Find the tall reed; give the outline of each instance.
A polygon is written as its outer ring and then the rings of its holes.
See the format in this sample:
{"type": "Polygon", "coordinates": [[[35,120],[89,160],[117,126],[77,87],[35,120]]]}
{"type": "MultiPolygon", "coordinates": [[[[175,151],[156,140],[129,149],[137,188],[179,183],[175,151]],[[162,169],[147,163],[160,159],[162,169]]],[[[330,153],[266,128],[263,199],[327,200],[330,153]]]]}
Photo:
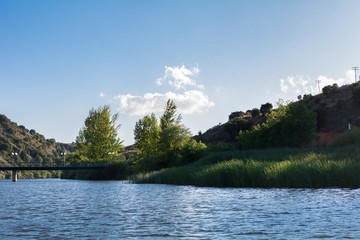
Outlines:
{"type": "Polygon", "coordinates": [[[360,147],[356,145],[341,148],[325,149],[291,149],[287,148],[245,151],[238,151],[218,153],[203,158],[192,164],[182,167],[166,169],[154,172],[133,176],[133,181],[140,183],[154,183],[203,186],[220,187],[257,187],[268,188],[272,187],[303,188],[340,187],[356,188],[360,188],[360,147]]]}

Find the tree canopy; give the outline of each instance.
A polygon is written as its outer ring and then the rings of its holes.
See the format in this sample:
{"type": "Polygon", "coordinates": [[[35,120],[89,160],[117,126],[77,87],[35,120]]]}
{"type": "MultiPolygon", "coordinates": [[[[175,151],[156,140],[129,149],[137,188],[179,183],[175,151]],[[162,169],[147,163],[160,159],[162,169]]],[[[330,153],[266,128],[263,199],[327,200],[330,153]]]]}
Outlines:
{"type": "Polygon", "coordinates": [[[180,154],[181,150],[190,139],[190,130],[181,124],[181,115],[177,115],[176,112],[177,108],[173,100],[168,100],[166,107],[163,114],[160,118],[160,124],[157,120],[154,114],[145,116],[136,123],[134,131],[135,139],[135,144],[139,154],[139,159],[138,164],[143,168],[147,170],[151,170],[169,166],[174,161],[178,158],[178,154],[180,154]]]}
{"type": "Polygon", "coordinates": [[[79,131],[79,135],[76,139],[76,143],[75,147],[76,153],[81,160],[94,161],[103,161],[110,160],[114,156],[118,155],[118,152],[123,149],[122,142],[117,136],[117,131],[121,125],[115,124],[118,118],[118,114],[111,115],[110,108],[107,104],[105,106],[90,110],[89,115],[86,119],[84,127],[79,131]]]}

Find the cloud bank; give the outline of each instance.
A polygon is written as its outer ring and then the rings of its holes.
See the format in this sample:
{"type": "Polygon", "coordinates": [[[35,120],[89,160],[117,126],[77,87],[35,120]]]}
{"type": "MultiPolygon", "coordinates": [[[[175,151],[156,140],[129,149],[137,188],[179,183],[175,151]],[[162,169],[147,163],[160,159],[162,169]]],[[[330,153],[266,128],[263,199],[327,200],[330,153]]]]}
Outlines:
{"type": "Polygon", "coordinates": [[[163,76],[159,78],[156,79],[156,82],[159,86],[166,82],[171,86],[175,87],[177,89],[185,89],[187,85],[188,86],[198,87],[196,88],[204,89],[204,85],[198,85],[195,80],[191,78],[199,74],[200,73],[200,69],[198,67],[194,67],[190,69],[188,69],[183,65],[180,67],[171,67],[165,66],[165,72],[163,76]]]}
{"type": "Polygon", "coordinates": [[[129,94],[123,95],[119,95],[113,98],[120,103],[120,107],[117,109],[121,112],[127,114],[131,116],[139,116],[148,114],[154,112],[162,112],[168,99],[172,99],[176,104],[180,113],[185,114],[190,114],[198,112],[202,112],[214,106],[214,103],[209,100],[209,99],[203,92],[195,90],[187,91],[186,90],[183,94],[179,94],[171,92],[167,92],[163,94],[157,93],[148,93],[143,96],[136,96],[129,94]]]}
{"type": "Polygon", "coordinates": [[[285,79],[280,79],[280,88],[283,93],[298,94],[319,94],[319,87],[316,80],[320,80],[320,91],[324,86],[332,85],[336,83],[339,87],[348,84],[354,83],[355,79],[354,73],[351,69],[345,73],[345,77],[336,79],[335,78],[327,77],[322,75],[318,76],[318,78],[311,80],[310,77],[301,75],[297,76],[289,76],[285,79]]]}
{"type": "Polygon", "coordinates": [[[215,105],[214,102],[210,101],[208,96],[203,92],[204,86],[197,84],[193,77],[199,74],[200,70],[198,67],[188,69],[183,65],[180,67],[169,67],[165,66],[165,72],[162,77],[156,79],[156,84],[161,85],[167,83],[170,87],[182,92],[181,93],[177,93],[170,91],[163,93],[146,93],[142,96],[137,96],[130,94],[121,94],[113,98],[118,104],[118,111],[131,116],[141,116],[155,112],[163,112],[168,99],[174,100],[179,112],[183,114],[191,114],[204,112],[215,105]],[[185,90],[190,87],[197,88],[192,90],[185,90]]]}

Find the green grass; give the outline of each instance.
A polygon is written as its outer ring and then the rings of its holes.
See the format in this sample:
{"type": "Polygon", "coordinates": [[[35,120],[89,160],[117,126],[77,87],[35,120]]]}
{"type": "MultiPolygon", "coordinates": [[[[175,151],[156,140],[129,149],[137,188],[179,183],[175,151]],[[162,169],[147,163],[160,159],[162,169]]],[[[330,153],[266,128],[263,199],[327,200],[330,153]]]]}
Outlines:
{"type": "Polygon", "coordinates": [[[208,186],[215,187],[257,187],[268,188],[272,187],[283,188],[314,188],[333,187],[356,188],[360,187],[360,145],[353,145],[339,148],[315,149],[294,149],[288,148],[257,150],[223,152],[210,155],[199,160],[189,165],[181,167],[166,169],[148,173],[138,174],[132,177],[133,181],[137,183],[153,183],[183,185],[208,186]]]}

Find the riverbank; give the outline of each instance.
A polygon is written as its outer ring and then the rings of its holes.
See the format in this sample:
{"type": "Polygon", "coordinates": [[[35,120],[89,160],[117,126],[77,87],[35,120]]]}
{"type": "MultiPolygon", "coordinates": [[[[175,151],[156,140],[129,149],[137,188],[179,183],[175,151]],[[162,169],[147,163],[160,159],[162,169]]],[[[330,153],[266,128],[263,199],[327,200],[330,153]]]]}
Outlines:
{"type": "MultiPolygon", "coordinates": [[[[42,170],[39,170],[35,171],[18,171],[18,179],[33,179],[52,178],[59,178],[61,174],[61,171],[50,171],[42,170]]],[[[1,171],[0,174],[0,180],[9,179],[13,178],[12,177],[12,171],[1,171]]]]}
{"type": "Polygon", "coordinates": [[[123,161],[111,162],[109,163],[105,169],[99,170],[73,170],[63,171],[61,175],[62,180],[63,179],[67,179],[88,180],[127,180],[133,174],[133,170],[130,165],[126,161],[122,160],[123,161]]]}
{"type": "Polygon", "coordinates": [[[286,148],[223,152],[210,155],[199,160],[191,164],[181,167],[165,169],[148,173],[143,173],[132,176],[131,179],[137,183],[148,183],[201,186],[214,187],[250,187],[273,188],[323,188],[330,187],[353,188],[360,188],[360,145],[353,145],[337,148],[296,149],[286,148]]]}

